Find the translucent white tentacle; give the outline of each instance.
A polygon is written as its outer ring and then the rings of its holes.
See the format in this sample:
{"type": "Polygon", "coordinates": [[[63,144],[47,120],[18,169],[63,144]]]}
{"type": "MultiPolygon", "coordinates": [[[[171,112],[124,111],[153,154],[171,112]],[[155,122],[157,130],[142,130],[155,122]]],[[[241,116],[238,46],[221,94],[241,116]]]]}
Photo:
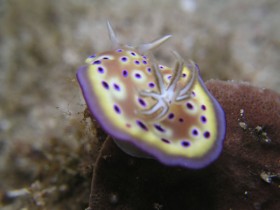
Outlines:
{"type": "Polygon", "coordinates": [[[160,113],[154,118],[154,120],[158,120],[164,117],[168,112],[169,108],[168,104],[164,101],[163,100],[159,100],[154,106],[149,109],[145,110],[143,110],[139,113],[146,115],[151,115],[157,112],[157,111],[161,109],[160,113]]]}
{"type": "Polygon", "coordinates": [[[118,48],[120,45],[119,40],[118,40],[116,35],[113,29],[112,28],[112,27],[109,21],[107,21],[107,25],[108,31],[109,36],[112,43],[112,47],[114,48],[118,48]]]}
{"type": "Polygon", "coordinates": [[[191,61],[192,66],[190,74],[188,75],[189,79],[188,78],[187,83],[182,89],[178,89],[177,85],[182,75],[183,69],[185,68],[184,62],[181,56],[177,52],[173,51],[177,61],[174,69],[172,75],[170,82],[167,88],[164,82],[163,75],[157,64],[152,64],[152,71],[155,77],[156,85],[159,91],[160,92],[148,91],[139,91],[139,95],[143,97],[150,97],[156,100],[156,104],[149,108],[144,110],[140,111],[141,114],[147,115],[151,115],[157,112],[157,114],[154,120],[159,120],[166,116],[168,112],[170,104],[180,101],[188,99],[191,95],[191,91],[197,79],[198,75],[198,69],[195,64],[191,61]]]}
{"type": "Polygon", "coordinates": [[[137,47],[138,51],[142,54],[152,50],[158,47],[170,38],[173,35],[167,35],[150,43],[144,44],[142,44],[137,47]]]}
{"type": "Polygon", "coordinates": [[[174,72],[173,72],[171,80],[167,89],[167,91],[170,91],[175,92],[175,89],[178,82],[181,77],[183,69],[184,62],[180,55],[175,51],[172,51],[172,52],[175,56],[177,61],[174,69],[174,72]]]}
{"type": "Polygon", "coordinates": [[[190,93],[195,82],[197,80],[198,72],[197,67],[196,69],[195,65],[193,61],[190,61],[192,65],[191,74],[190,73],[191,78],[190,79],[184,88],[181,89],[177,98],[176,97],[176,101],[178,101],[188,98],[190,95],[190,93]]]}
{"type": "Polygon", "coordinates": [[[155,78],[157,87],[158,87],[160,94],[163,94],[166,90],[163,77],[161,72],[160,71],[158,64],[153,64],[152,68],[152,72],[154,73],[155,78]]]}

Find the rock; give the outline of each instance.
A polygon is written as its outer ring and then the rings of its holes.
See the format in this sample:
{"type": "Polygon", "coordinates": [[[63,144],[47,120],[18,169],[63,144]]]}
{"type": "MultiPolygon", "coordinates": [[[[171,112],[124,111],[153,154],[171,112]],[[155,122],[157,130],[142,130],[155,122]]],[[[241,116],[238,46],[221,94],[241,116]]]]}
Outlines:
{"type": "Polygon", "coordinates": [[[102,148],[96,163],[93,179],[89,205],[91,209],[98,210],[169,210],[186,209],[190,210],[205,209],[209,210],[236,209],[256,210],[265,209],[273,210],[280,209],[280,103],[280,95],[271,90],[257,88],[245,83],[235,82],[227,82],[211,80],[206,83],[208,88],[221,104],[226,114],[227,126],[227,132],[223,151],[219,159],[209,166],[200,170],[194,170],[178,167],[170,167],[163,165],[155,160],[135,158],[123,153],[114,143],[111,138],[107,139],[102,148]]]}

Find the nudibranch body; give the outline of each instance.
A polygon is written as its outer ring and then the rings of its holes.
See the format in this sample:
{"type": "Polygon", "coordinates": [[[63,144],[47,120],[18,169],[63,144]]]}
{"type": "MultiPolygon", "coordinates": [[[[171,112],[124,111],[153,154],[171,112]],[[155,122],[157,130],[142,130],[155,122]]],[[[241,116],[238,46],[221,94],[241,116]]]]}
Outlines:
{"type": "Polygon", "coordinates": [[[220,154],[225,133],[225,115],[217,100],[211,95],[205,86],[199,74],[199,70],[196,64],[185,65],[183,61],[178,54],[174,53],[178,61],[174,69],[161,65],[156,64],[150,57],[143,53],[159,45],[169,38],[169,35],[150,44],[142,45],[138,47],[131,47],[119,44],[110,25],[108,24],[110,36],[116,49],[90,56],[86,60],[87,66],[81,67],[76,74],[89,110],[107,132],[112,135],[116,143],[126,152],[132,155],[153,157],[168,165],[178,165],[190,168],[201,168],[206,166],[216,159],[220,154]]]}

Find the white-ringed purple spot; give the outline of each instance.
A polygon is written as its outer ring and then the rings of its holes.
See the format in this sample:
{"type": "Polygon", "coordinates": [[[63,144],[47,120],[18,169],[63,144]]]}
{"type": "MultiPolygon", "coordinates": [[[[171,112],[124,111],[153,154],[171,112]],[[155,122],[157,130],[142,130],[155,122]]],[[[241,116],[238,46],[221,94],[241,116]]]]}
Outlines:
{"type": "Polygon", "coordinates": [[[98,72],[102,74],[104,73],[104,68],[102,67],[98,67],[98,72]]]}
{"type": "Polygon", "coordinates": [[[207,121],[207,119],[203,114],[200,119],[201,119],[202,123],[206,123],[207,121]]]}
{"type": "Polygon", "coordinates": [[[148,129],[146,125],[141,121],[140,120],[136,120],[137,125],[142,129],[146,131],[148,131],[148,129]]]}
{"type": "Polygon", "coordinates": [[[150,88],[154,88],[155,86],[156,85],[152,82],[151,81],[148,85],[150,88]]]}
{"type": "Polygon", "coordinates": [[[170,140],[164,139],[166,138],[161,138],[161,141],[168,144],[170,143],[170,140]]]}
{"type": "Polygon", "coordinates": [[[185,140],[181,142],[181,145],[184,147],[189,147],[190,146],[190,142],[189,141],[185,141],[185,140]]]}
{"type": "Polygon", "coordinates": [[[170,75],[166,77],[168,78],[166,79],[170,80],[172,77],[172,75],[170,75]]]}
{"type": "Polygon", "coordinates": [[[209,138],[210,137],[210,133],[211,132],[208,131],[204,132],[204,136],[205,138],[209,138]]]}
{"type": "Polygon", "coordinates": [[[120,86],[118,84],[114,83],[113,85],[115,90],[120,91],[120,86]]]}
{"type": "Polygon", "coordinates": [[[184,78],[187,76],[186,73],[183,73],[182,76],[184,78]]]}
{"type": "Polygon", "coordinates": [[[141,63],[137,60],[133,62],[137,65],[138,65],[141,63]]]}
{"type": "Polygon", "coordinates": [[[110,58],[107,57],[103,57],[103,59],[108,60],[110,58]]]}
{"type": "Polygon", "coordinates": [[[123,62],[127,62],[128,58],[124,56],[122,57],[121,58],[122,63],[123,62]]]}
{"type": "Polygon", "coordinates": [[[161,69],[165,68],[161,65],[159,65],[159,68],[161,69]]]}
{"type": "Polygon", "coordinates": [[[123,76],[126,77],[128,76],[128,71],[127,70],[123,70],[122,73],[123,76]]]}
{"type": "Polygon", "coordinates": [[[193,135],[196,136],[199,134],[197,129],[193,129],[192,132],[193,135]]]}
{"type": "Polygon", "coordinates": [[[169,118],[170,120],[174,118],[175,117],[174,113],[170,113],[168,116],[168,120],[169,118]]]}
{"type": "Polygon", "coordinates": [[[161,132],[165,132],[165,129],[161,127],[162,126],[158,124],[154,124],[154,126],[157,130],[161,132]]]}
{"type": "Polygon", "coordinates": [[[101,64],[101,61],[99,60],[97,60],[92,63],[94,64],[101,64]]]}
{"type": "Polygon", "coordinates": [[[135,73],[134,76],[135,74],[135,78],[140,79],[142,77],[140,73],[135,73]]]}
{"type": "Polygon", "coordinates": [[[104,88],[108,90],[109,88],[109,86],[107,82],[103,81],[102,80],[102,84],[104,88]]]}
{"type": "Polygon", "coordinates": [[[120,110],[119,106],[115,105],[114,104],[114,109],[117,114],[121,114],[121,110],[120,110]]]}
{"type": "Polygon", "coordinates": [[[186,105],[187,108],[191,110],[193,109],[193,105],[191,103],[187,102],[186,105]]]}
{"type": "Polygon", "coordinates": [[[138,101],[141,106],[146,107],[146,103],[142,98],[138,98],[138,101]]]}
{"type": "Polygon", "coordinates": [[[148,63],[146,62],[148,61],[144,60],[141,62],[146,65],[148,63]]]}
{"type": "Polygon", "coordinates": [[[151,68],[149,66],[147,69],[147,72],[151,73],[149,72],[151,72],[151,68]]]}
{"type": "Polygon", "coordinates": [[[205,111],[206,110],[206,106],[205,105],[201,105],[201,109],[205,111]]]}
{"type": "Polygon", "coordinates": [[[136,56],[136,53],[134,52],[129,53],[133,56],[136,56]]]}

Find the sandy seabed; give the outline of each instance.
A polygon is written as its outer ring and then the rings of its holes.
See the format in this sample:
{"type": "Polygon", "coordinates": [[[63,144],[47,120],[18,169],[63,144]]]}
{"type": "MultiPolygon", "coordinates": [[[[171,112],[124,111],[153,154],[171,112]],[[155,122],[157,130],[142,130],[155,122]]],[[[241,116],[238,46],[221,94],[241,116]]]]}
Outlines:
{"type": "Polygon", "coordinates": [[[203,79],[237,80],[246,81],[258,87],[271,89],[280,92],[280,29],[279,25],[280,13],[280,2],[276,0],[244,0],[231,1],[181,0],[173,1],[163,0],[147,1],[71,0],[51,1],[35,0],[1,0],[0,5],[0,203],[1,210],[18,209],[70,209],[84,209],[88,206],[91,178],[95,158],[107,134],[98,134],[98,125],[84,117],[85,104],[75,77],[76,69],[83,64],[86,57],[94,53],[110,49],[110,42],[107,34],[106,23],[109,19],[122,43],[135,44],[148,42],[166,34],[174,35],[170,40],[153,53],[162,64],[173,65],[175,59],[170,53],[170,48],[178,51],[185,60],[192,59],[200,66],[203,79]]]}

